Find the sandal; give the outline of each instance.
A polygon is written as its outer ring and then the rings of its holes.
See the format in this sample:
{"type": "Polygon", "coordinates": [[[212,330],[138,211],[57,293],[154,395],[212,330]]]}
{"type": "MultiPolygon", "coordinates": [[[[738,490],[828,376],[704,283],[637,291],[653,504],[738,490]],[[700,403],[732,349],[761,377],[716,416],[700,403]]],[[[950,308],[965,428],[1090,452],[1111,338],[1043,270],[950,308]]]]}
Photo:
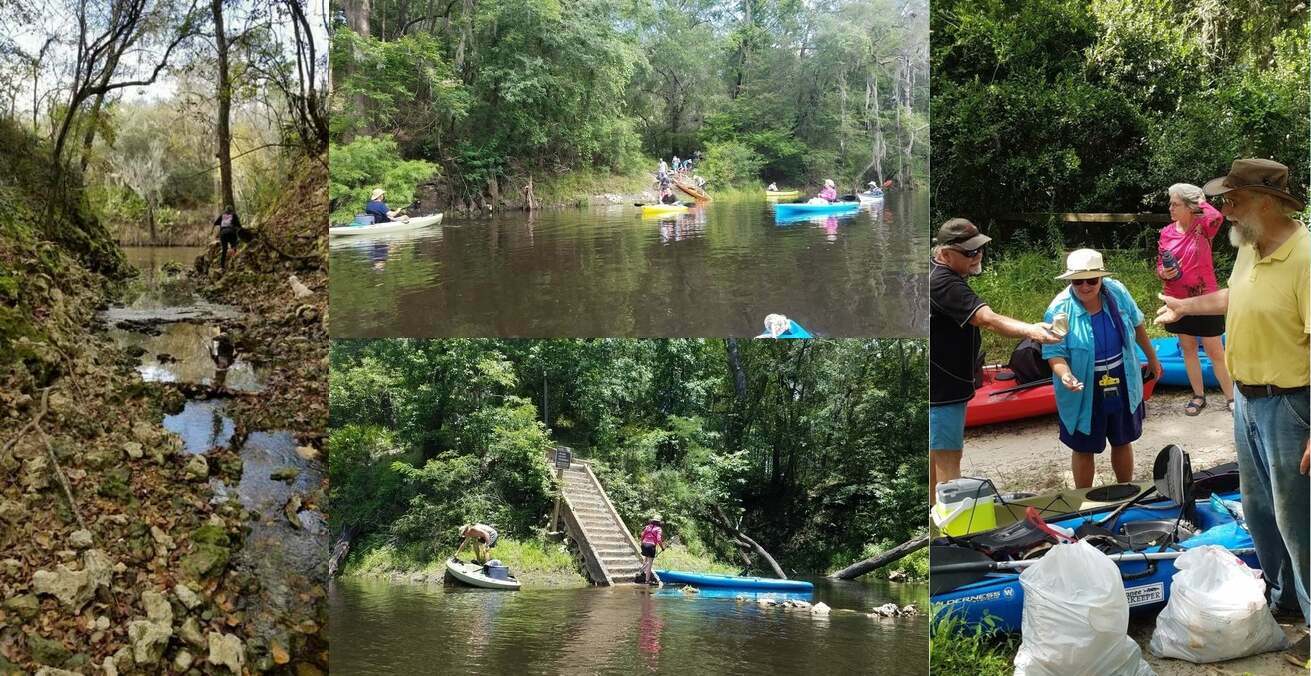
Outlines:
{"type": "Polygon", "coordinates": [[[1205,397],[1200,395],[1194,395],[1191,399],[1185,406],[1185,414],[1189,416],[1196,416],[1200,414],[1201,410],[1205,408],[1207,403],[1205,397]]]}

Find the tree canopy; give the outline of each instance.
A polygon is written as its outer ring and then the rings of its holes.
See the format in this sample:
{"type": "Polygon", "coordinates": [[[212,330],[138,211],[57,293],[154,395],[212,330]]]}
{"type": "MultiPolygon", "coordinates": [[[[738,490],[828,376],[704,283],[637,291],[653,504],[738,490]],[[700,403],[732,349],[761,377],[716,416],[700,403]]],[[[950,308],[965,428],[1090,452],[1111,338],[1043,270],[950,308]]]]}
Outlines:
{"type": "Polygon", "coordinates": [[[904,516],[921,508],[927,472],[926,344],[910,340],[835,341],[577,340],[396,340],[334,341],[331,354],[330,484],[334,528],[433,548],[454,546],[456,526],[471,520],[484,520],[522,538],[545,526],[552,501],[547,450],[562,443],[592,462],[622,518],[635,531],[652,511],[660,511],[676,536],[701,543],[730,562],[732,547],[714,533],[705,515],[717,505],[789,568],[817,572],[850,562],[871,546],[909,539],[917,524],[904,516]]]}

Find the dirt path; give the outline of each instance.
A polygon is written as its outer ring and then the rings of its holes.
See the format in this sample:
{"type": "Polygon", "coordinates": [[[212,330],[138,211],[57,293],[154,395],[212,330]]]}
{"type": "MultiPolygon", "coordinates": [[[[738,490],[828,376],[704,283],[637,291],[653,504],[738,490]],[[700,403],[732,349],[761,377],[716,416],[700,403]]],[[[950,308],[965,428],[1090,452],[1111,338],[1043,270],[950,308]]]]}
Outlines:
{"type": "MultiPolygon", "coordinates": [[[[1038,492],[1074,485],[1070,469],[1070,452],[1058,440],[1058,421],[1055,415],[1007,424],[1000,424],[967,430],[962,467],[963,476],[989,477],[1003,490],[1038,492]]],[[[1182,410],[1190,395],[1186,390],[1162,390],[1149,401],[1142,437],[1135,444],[1135,479],[1149,478],[1156,451],[1171,443],[1181,445],[1189,454],[1194,472],[1236,460],[1231,417],[1219,392],[1208,392],[1208,405],[1197,417],[1186,416],[1182,410]]],[[[1156,619],[1144,618],[1131,621],[1130,634],[1141,646],[1148,662],[1159,676],[1177,676],[1257,674],[1273,676],[1306,674],[1306,670],[1293,667],[1277,652],[1209,665],[1199,665],[1177,660],[1156,658],[1147,650],[1156,619]]],[[[1108,458],[1098,458],[1096,484],[1115,482],[1108,458]]],[[[1291,641],[1298,641],[1306,631],[1291,622],[1280,622],[1291,641]]]]}

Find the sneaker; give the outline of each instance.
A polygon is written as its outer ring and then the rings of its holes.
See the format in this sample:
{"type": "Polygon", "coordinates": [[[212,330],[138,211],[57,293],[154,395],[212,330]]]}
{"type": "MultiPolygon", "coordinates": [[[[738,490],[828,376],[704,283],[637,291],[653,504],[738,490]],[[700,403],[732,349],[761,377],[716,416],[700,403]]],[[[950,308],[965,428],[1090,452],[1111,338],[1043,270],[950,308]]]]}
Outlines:
{"type": "Polygon", "coordinates": [[[1311,635],[1304,635],[1294,646],[1283,653],[1285,660],[1297,667],[1304,669],[1311,665],[1311,635]]]}

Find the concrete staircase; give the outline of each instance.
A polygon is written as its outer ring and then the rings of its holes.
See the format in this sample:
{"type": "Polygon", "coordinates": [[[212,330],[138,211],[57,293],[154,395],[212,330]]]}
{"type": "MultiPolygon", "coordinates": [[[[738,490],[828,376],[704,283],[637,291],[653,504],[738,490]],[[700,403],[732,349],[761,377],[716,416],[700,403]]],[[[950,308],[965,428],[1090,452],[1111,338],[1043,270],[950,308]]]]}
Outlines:
{"type": "Polygon", "coordinates": [[[576,460],[563,472],[560,516],[570,536],[579,545],[590,578],[594,584],[605,586],[620,584],[630,584],[641,566],[640,548],[618,515],[588,463],[576,460]]]}

